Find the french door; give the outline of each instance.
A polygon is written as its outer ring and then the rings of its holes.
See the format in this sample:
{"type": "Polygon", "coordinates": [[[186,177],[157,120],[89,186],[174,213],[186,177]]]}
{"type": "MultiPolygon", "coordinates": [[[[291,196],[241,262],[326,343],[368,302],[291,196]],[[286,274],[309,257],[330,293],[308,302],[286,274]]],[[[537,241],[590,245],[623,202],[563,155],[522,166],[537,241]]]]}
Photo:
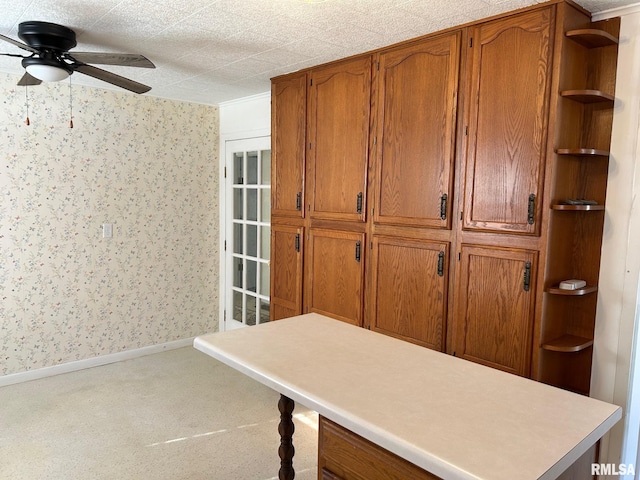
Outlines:
{"type": "Polygon", "coordinates": [[[226,195],[225,250],[225,294],[224,321],[221,330],[226,330],[263,323],[269,321],[270,304],[269,300],[270,286],[270,240],[271,160],[270,137],[260,137],[250,139],[227,141],[225,145],[225,189],[226,195]]]}

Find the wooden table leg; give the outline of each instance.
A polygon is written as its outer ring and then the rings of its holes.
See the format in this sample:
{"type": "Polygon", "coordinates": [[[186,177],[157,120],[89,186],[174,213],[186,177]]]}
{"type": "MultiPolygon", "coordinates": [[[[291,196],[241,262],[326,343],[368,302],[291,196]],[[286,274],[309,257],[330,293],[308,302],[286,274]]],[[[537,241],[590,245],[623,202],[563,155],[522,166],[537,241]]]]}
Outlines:
{"type": "Polygon", "coordinates": [[[281,462],[279,473],[279,480],[293,480],[295,477],[295,472],[293,466],[293,459],[295,451],[292,440],[293,434],[295,429],[292,417],[292,413],[294,409],[295,405],[294,401],[282,394],[278,403],[278,407],[280,414],[280,421],[278,429],[281,439],[280,445],[278,452],[281,462]]]}

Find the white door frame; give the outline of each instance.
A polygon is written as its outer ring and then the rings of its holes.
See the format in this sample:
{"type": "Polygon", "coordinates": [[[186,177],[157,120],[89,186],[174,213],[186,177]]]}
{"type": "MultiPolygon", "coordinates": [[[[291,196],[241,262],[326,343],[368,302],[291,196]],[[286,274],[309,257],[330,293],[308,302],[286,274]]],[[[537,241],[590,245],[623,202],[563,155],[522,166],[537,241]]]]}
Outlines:
{"type": "Polygon", "coordinates": [[[233,154],[239,147],[245,151],[258,150],[270,150],[270,135],[259,135],[254,137],[232,138],[225,139],[222,148],[220,176],[221,193],[220,236],[220,273],[220,312],[219,331],[223,331],[246,326],[241,323],[233,320],[231,310],[233,293],[230,287],[233,280],[232,264],[233,240],[233,196],[234,192],[233,183],[233,154]]]}

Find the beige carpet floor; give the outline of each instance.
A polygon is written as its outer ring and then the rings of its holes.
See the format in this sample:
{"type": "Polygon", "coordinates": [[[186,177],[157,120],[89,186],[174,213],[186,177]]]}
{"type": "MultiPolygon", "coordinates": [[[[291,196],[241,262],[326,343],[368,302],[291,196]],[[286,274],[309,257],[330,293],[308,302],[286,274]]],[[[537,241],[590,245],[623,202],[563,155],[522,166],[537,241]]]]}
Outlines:
{"type": "MultiPolygon", "coordinates": [[[[277,393],[192,348],[186,347],[140,358],[0,388],[0,479],[5,480],[94,480],[167,479],[277,480],[279,464],[277,451],[279,443],[277,393]]],[[[296,480],[317,479],[317,415],[299,405],[294,412],[296,428],[294,436],[296,480]]]]}

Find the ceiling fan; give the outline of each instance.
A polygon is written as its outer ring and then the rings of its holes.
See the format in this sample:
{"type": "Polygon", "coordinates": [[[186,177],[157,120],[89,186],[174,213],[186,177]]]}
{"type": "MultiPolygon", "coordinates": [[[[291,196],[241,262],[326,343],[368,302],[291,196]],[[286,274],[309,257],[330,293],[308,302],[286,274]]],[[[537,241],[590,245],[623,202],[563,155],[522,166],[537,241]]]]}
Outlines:
{"type": "Polygon", "coordinates": [[[93,52],[76,52],[72,54],[68,51],[77,45],[75,32],[67,27],[53,23],[38,21],[27,21],[19,24],[18,35],[25,43],[0,34],[0,39],[32,53],[28,56],[6,53],[0,53],[2,55],[22,58],[22,66],[27,70],[17,85],[37,85],[44,81],[48,82],[63,80],[73,73],[78,72],[139,94],[149,91],[151,87],[121,76],[93,66],[88,63],[149,68],[155,68],[154,64],[143,55],[93,52]]]}

